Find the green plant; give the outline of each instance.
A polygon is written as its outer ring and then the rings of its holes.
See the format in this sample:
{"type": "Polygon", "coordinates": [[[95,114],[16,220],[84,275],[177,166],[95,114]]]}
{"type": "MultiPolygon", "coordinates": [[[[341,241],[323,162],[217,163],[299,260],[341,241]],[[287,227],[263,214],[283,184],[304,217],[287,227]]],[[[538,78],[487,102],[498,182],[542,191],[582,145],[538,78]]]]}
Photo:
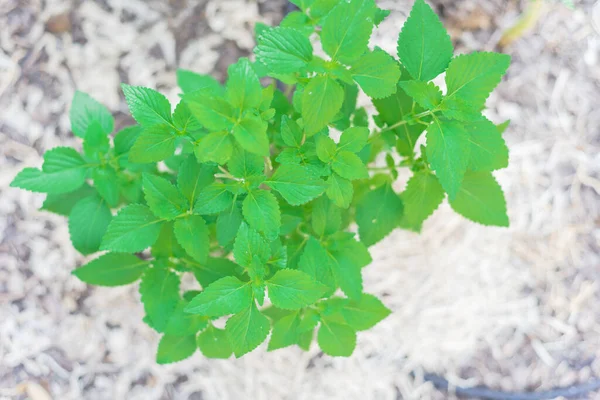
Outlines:
{"type": "Polygon", "coordinates": [[[168,99],[152,89],[122,85],[125,97],[137,125],[123,129],[110,139],[114,123],[109,111],[86,94],[76,92],[70,113],[73,133],[83,139],[83,152],[61,146],[45,153],[42,169],[26,168],[15,177],[12,186],[48,194],[42,209],[68,216],[71,239],[75,248],[83,254],[109,251],[74,271],[75,276],[90,284],[109,286],[129,284],[141,278],[140,291],[148,325],[163,335],[156,355],[159,363],[175,362],[192,355],[198,347],[208,357],[242,356],[265,341],[270,331],[269,351],[295,344],[308,350],[316,330],[319,347],[331,356],[349,356],[354,350],[357,331],[369,329],[390,313],[377,297],[363,293],[362,269],[372,261],[367,247],[377,243],[397,227],[418,231],[447,195],[454,211],[484,225],[508,226],[504,196],[491,171],[507,166],[509,153],[498,128],[481,114],[486,100],[507,69],[509,56],[491,53],[477,53],[453,57],[453,46],[441,22],[423,0],[417,0],[398,40],[398,60],[380,49],[367,49],[372,29],[388,15],[371,0],[296,0],[301,10],[288,15],[279,28],[257,27],[256,63],[243,58],[229,67],[226,87],[210,77],[179,69],[178,82],[184,94],[172,113],[168,99]],[[373,119],[378,128],[370,129],[367,110],[355,107],[359,88],[370,97],[378,113],[373,119]],[[413,171],[405,190],[398,195],[392,185],[403,166],[413,171]],[[191,272],[204,290],[180,292],[181,276],[191,272]],[[263,87],[258,79],[270,76],[288,85],[284,93],[273,84],[263,87]],[[314,55],[310,38],[319,38],[328,59],[314,55]],[[446,71],[446,94],[429,81],[446,71]],[[343,132],[337,142],[330,137],[330,129],[343,132]],[[360,241],[349,229],[356,220],[360,241]],[[415,146],[426,130],[426,144],[415,146]],[[372,166],[376,159],[385,160],[385,166],[372,166]],[[223,327],[217,319],[232,315],[223,327]]]}

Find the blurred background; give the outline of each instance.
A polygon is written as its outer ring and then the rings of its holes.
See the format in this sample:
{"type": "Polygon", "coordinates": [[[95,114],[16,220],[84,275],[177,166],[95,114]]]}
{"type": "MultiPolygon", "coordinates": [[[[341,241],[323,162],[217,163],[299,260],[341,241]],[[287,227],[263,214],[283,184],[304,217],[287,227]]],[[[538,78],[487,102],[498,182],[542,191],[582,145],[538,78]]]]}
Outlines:
{"type": "MultiPolygon", "coordinates": [[[[118,83],[151,86],[176,99],[175,72],[177,66],[223,79],[228,65],[249,53],[254,44],[253,27],[256,22],[279,23],[289,4],[281,0],[0,0],[0,399],[147,399],[446,399],[454,396],[434,387],[425,374],[434,373],[461,387],[481,385],[500,391],[529,391],[580,385],[600,375],[600,0],[578,0],[571,9],[557,1],[543,2],[535,27],[504,50],[514,58],[507,76],[489,100],[489,118],[495,122],[512,121],[504,136],[512,154],[509,168],[496,174],[506,193],[511,224],[510,229],[485,228],[460,218],[445,204],[425,224],[421,235],[397,230],[373,249],[374,264],[365,269],[365,291],[379,295],[394,313],[370,331],[359,333],[357,350],[350,359],[323,357],[316,345],[307,353],[292,348],[267,354],[265,345],[242,359],[206,360],[199,354],[178,364],[159,366],[154,362],[158,336],[142,322],[143,312],[136,286],[105,288],[86,286],[69,273],[85,261],[70,245],[66,219],[38,210],[45,196],[7,187],[17,172],[25,166],[40,166],[43,152],[58,145],[81,147],[70,131],[68,109],[75,89],[87,92],[113,110],[119,128],[131,123],[118,83]]],[[[525,0],[430,0],[451,34],[458,52],[497,50],[502,33],[516,22],[529,2],[525,0]]],[[[375,32],[371,42],[395,54],[396,40],[413,0],[377,0],[379,6],[392,12],[375,32]]],[[[583,394],[576,398],[600,398],[599,392],[583,394]]]]}

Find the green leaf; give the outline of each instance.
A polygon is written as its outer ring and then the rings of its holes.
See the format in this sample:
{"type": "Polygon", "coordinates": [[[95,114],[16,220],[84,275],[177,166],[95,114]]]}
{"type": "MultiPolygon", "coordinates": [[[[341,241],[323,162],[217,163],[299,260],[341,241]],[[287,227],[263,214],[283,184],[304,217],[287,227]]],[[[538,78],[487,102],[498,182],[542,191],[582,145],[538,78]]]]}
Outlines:
{"type": "Polygon", "coordinates": [[[178,69],[176,73],[178,86],[181,88],[184,93],[188,93],[200,90],[218,95],[222,93],[223,89],[220,83],[210,75],[198,74],[188,70],[182,69],[178,69]]]}
{"type": "Polygon", "coordinates": [[[253,302],[249,307],[228,319],[225,330],[233,349],[235,356],[239,358],[243,355],[253,350],[266,339],[270,330],[270,324],[268,318],[261,313],[253,302]]]}
{"type": "Polygon", "coordinates": [[[173,219],[185,213],[190,207],[188,201],[180,192],[177,188],[164,178],[151,174],[143,174],[143,189],[146,201],[150,209],[157,217],[169,220],[173,219]]]}
{"type": "Polygon", "coordinates": [[[432,110],[439,106],[442,101],[442,91],[432,82],[426,82],[415,80],[410,80],[408,81],[403,81],[399,82],[399,86],[422,107],[429,110],[432,110]]]}
{"type": "Polygon", "coordinates": [[[300,148],[302,144],[303,135],[302,131],[298,125],[294,120],[289,118],[287,115],[283,115],[281,119],[281,135],[284,142],[287,146],[293,147],[300,148]]]}
{"type": "Polygon", "coordinates": [[[266,31],[258,37],[258,44],[255,49],[255,53],[258,61],[267,66],[270,72],[278,74],[289,74],[297,72],[305,68],[313,57],[313,48],[308,38],[297,30],[283,27],[277,27],[266,31]]]}
{"type": "Polygon", "coordinates": [[[233,135],[242,148],[250,152],[263,156],[269,156],[269,140],[266,132],[267,130],[268,124],[259,117],[252,115],[248,115],[233,127],[233,135]]]}
{"type": "Polygon", "coordinates": [[[143,130],[137,139],[129,152],[129,161],[137,163],[152,163],[161,161],[173,155],[175,151],[175,144],[177,137],[173,133],[171,128],[166,125],[155,125],[149,128],[143,130]]]}
{"type": "Polygon", "coordinates": [[[398,82],[401,72],[395,59],[382,50],[374,50],[376,51],[366,53],[355,62],[350,70],[352,77],[360,86],[367,95],[373,98],[384,98],[389,96],[396,92],[397,88],[396,83],[398,82]]]}
{"type": "Polygon", "coordinates": [[[233,150],[233,141],[231,136],[228,131],[221,131],[217,132],[213,132],[206,135],[199,139],[194,148],[194,152],[199,162],[214,162],[222,165],[228,162],[231,157],[233,150]]]}
{"type": "Polygon", "coordinates": [[[357,331],[366,330],[371,328],[388,316],[392,312],[376,297],[369,294],[362,294],[360,301],[350,301],[343,306],[341,312],[345,320],[351,328],[357,331]]]}
{"type": "Polygon", "coordinates": [[[106,203],[98,196],[94,195],[83,199],[74,206],[69,216],[69,231],[72,244],[80,253],[87,255],[98,251],[104,235],[112,219],[112,214],[106,203]]]}
{"type": "Polygon", "coordinates": [[[135,142],[144,129],[144,128],[138,125],[133,126],[125,127],[116,134],[114,138],[114,149],[116,155],[122,155],[130,151],[135,142]]]}
{"type": "Polygon", "coordinates": [[[185,312],[206,316],[217,317],[237,313],[247,307],[252,301],[252,289],[249,283],[240,281],[237,277],[229,276],[212,283],[202,292],[191,300],[185,309],[185,312]]]}
{"type": "Polygon", "coordinates": [[[242,221],[242,214],[237,206],[226,210],[220,213],[217,219],[216,226],[216,235],[218,243],[222,246],[227,246],[234,240],[236,236],[242,221]]]}
{"type": "Polygon", "coordinates": [[[172,126],[171,111],[171,106],[167,98],[157,91],[147,88],[139,86],[131,86],[123,83],[121,86],[127,102],[130,111],[135,120],[144,127],[148,127],[159,124],[166,124],[172,126]]]}
{"type": "Polygon", "coordinates": [[[449,119],[455,119],[461,121],[477,121],[482,118],[481,109],[469,103],[458,97],[445,97],[442,102],[438,107],[444,116],[449,119]]]}
{"type": "Polygon", "coordinates": [[[148,266],[148,262],[130,254],[120,253],[106,253],[75,270],[71,273],[82,281],[90,284],[102,286],[116,286],[125,285],[134,282],[139,279],[148,266]]]}
{"type": "Polygon", "coordinates": [[[435,118],[433,124],[430,125],[427,131],[427,145],[426,149],[427,157],[441,184],[444,189],[448,194],[450,199],[454,199],[457,194],[468,166],[470,146],[469,136],[463,125],[456,121],[435,118]]]}
{"type": "Polygon", "coordinates": [[[409,16],[403,27],[398,39],[398,57],[413,78],[422,81],[430,81],[444,71],[448,67],[454,51],[450,37],[435,12],[422,0],[416,0],[409,16]]]}
{"type": "Polygon", "coordinates": [[[96,190],[85,183],[84,185],[72,192],[60,194],[48,194],[42,206],[41,210],[47,211],[61,215],[68,216],[75,205],[82,199],[95,194],[96,190]]]}
{"type": "Polygon", "coordinates": [[[209,257],[207,261],[201,264],[193,264],[192,272],[204,289],[214,282],[225,277],[237,275],[237,271],[240,267],[231,260],[224,258],[215,258],[209,257]]]}
{"type": "Polygon", "coordinates": [[[174,222],[170,221],[161,224],[161,229],[158,238],[151,248],[151,255],[155,258],[169,258],[173,257],[178,258],[185,256],[185,251],[180,245],[175,237],[174,228],[174,222]]]}
{"type": "Polygon", "coordinates": [[[362,278],[361,269],[372,261],[367,248],[362,242],[358,242],[351,237],[350,238],[334,241],[332,246],[327,250],[334,275],[338,285],[347,296],[353,299],[360,299],[362,292],[362,278]]]}
{"type": "Polygon", "coordinates": [[[246,151],[240,148],[236,148],[232,157],[228,164],[229,171],[233,176],[246,179],[255,176],[263,175],[264,170],[264,163],[263,158],[259,156],[246,151]]]}
{"type": "Polygon", "coordinates": [[[330,163],[335,156],[337,151],[337,146],[335,142],[330,137],[326,136],[319,136],[316,141],[316,152],[318,157],[322,162],[326,163],[330,163]]]}
{"type": "Polygon", "coordinates": [[[325,191],[325,182],[319,178],[312,175],[306,168],[295,165],[281,165],[265,184],[280,193],[285,200],[291,205],[302,205],[319,196],[325,191]]]}
{"type": "Polygon", "coordinates": [[[201,190],[194,205],[194,213],[205,215],[219,213],[232,205],[234,200],[233,195],[224,184],[215,182],[207,186],[201,190]]]}
{"type": "Polygon", "coordinates": [[[83,151],[86,156],[92,159],[99,160],[103,155],[107,153],[110,147],[109,139],[99,122],[93,121],[88,126],[83,144],[83,151]]]}
{"type": "Polygon", "coordinates": [[[164,334],[159,342],[156,360],[158,364],[167,364],[177,362],[185,359],[193,355],[196,350],[196,339],[195,335],[182,336],[168,335],[164,334]]]}
{"type": "Polygon", "coordinates": [[[340,137],[340,141],[338,145],[338,150],[343,150],[348,151],[354,153],[358,153],[366,146],[370,132],[368,128],[364,127],[352,127],[345,130],[340,137]]]}
{"type": "Polygon", "coordinates": [[[409,179],[405,191],[401,193],[400,197],[404,206],[404,211],[400,225],[401,227],[412,230],[420,233],[423,222],[439,207],[445,196],[444,190],[435,176],[428,172],[423,171],[417,172],[409,179]]]}
{"type": "Polygon", "coordinates": [[[304,89],[302,96],[302,115],[305,129],[307,136],[311,136],[323,129],[328,123],[332,121],[341,108],[344,98],[344,91],[341,85],[328,75],[313,77],[304,89]]]}
{"type": "Polygon", "coordinates": [[[118,252],[134,253],[142,251],[148,247],[152,246],[157,239],[160,232],[162,220],[158,218],[152,213],[148,207],[136,204],[132,204],[122,208],[119,212],[112,220],[102,240],[100,250],[108,250],[118,252]]]}
{"type": "Polygon", "coordinates": [[[220,97],[214,97],[202,91],[203,92],[194,92],[184,95],[183,99],[186,103],[192,114],[200,124],[213,131],[228,130],[233,126],[233,110],[230,104],[220,97]]]}
{"type": "Polygon", "coordinates": [[[326,197],[322,196],[313,202],[312,215],[312,226],[315,233],[321,237],[335,233],[341,228],[341,209],[326,197]]]}
{"type": "Polygon", "coordinates": [[[210,166],[198,163],[193,156],[189,156],[180,166],[177,177],[177,185],[179,189],[191,205],[194,205],[201,191],[210,184],[214,182],[214,168],[210,166]]]}
{"type": "Polygon", "coordinates": [[[352,183],[348,180],[342,177],[335,173],[334,173],[328,178],[327,183],[328,186],[326,192],[327,196],[339,207],[345,209],[349,207],[352,200],[354,191],[352,183]]]}
{"type": "Polygon", "coordinates": [[[474,171],[491,171],[508,167],[509,157],[508,148],[497,127],[490,121],[485,118],[479,121],[469,122],[465,124],[465,128],[469,134],[470,150],[469,164],[468,169],[474,171]]]}
{"type": "Polygon", "coordinates": [[[454,211],[471,220],[480,224],[505,227],[509,226],[509,221],[506,208],[506,203],[502,189],[490,172],[473,172],[469,171],[465,176],[461,187],[455,199],[451,200],[450,204],[454,211]]]}
{"type": "Polygon", "coordinates": [[[140,289],[141,298],[147,318],[146,319],[150,326],[159,332],[163,332],[176,307],[180,300],[179,291],[180,280],[177,274],[166,269],[156,268],[151,268],[146,270],[141,280],[140,289]]]}
{"type": "Polygon", "coordinates": [[[243,203],[243,216],[251,227],[263,233],[268,239],[273,240],[279,236],[279,232],[281,225],[281,215],[278,202],[276,198],[271,192],[263,190],[255,190],[249,192],[243,203]]]}
{"type": "Polygon", "coordinates": [[[330,257],[325,249],[318,240],[313,237],[309,237],[304,250],[298,264],[300,271],[304,272],[317,281],[325,285],[333,292],[337,286],[330,257]]]}
{"type": "Polygon", "coordinates": [[[491,91],[498,85],[509,66],[511,58],[509,55],[495,53],[477,52],[466,55],[461,55],[454,58],[450,64],[446,73],[447,95],[448,98],[455,97],[473,105],[473,106],[482,110],[491,91]]]}
{"type": "Polygon", "coordinates": [[[357,205],[356,214],[356,221],[359,228],[359,234],[362,242],[369,246],[373,245],[383,239],[396,228],[399,227],[403,214],[403,204],[401,199],[394,191],[390,184],[386,183],[373,190],[366,193],[357,205]]]}
{"type": "Polygon", "coordinates": [[[216,328],[212,326],[210,326],[197,337],[197,344],[200,350],[206,358],[221,359],[225,359],[230,357],[233,351],[225,330],[216,328]]]}
{"type": "Polygon", "coordinates": [[[53,194],[67,193],[76,190],[84,184],[88,166],[82,158],[74,149],[65,147],[58,147],[47,151],[44,155],[44,163],[41,170],[34,168],[25,168],[15,177],[10,186],[32,191],[53,194]]]}
{"type": "Polygon", "coordinates": [[[178,242],[193,259],[199,262],[205,262],[208,256],[210,244],[209,231],[204,220],[201,216],[193,215],[188,215],[183,218],[179,218],[175,221],[174,232],[178,242]]]}
{"type": "Polygon", "coordinates": [[[349,180],[363,179],[369,176],[367,168],[357,155],[348,151],[341,150],[337,153],[332,164],[332,169],[340,176],[349,180]]]}
{"type": "Polygon", "coordinates": [[[120,194],[117,174],[114,169],[110,167],[104,168],[94,168],[92,171],[92,178],[96,189],[100,195],[106,202],[109,207],[116,207],[119,202],[120,194]]]}
{"type": "Polygon", "coordinates": [[[266,263],[270,257],[271,253],[269,245],[257,231],[248,227],[247,223],[241,223],[234,245],[233,254],[236,262],[243,267],[248,267],[252,264],[254,256],[264,263],[266,263]]]}
{"type": "Polygon", "coordinates": [[[356,333],[350,326],[336,322],[327,321],[326,319],[323,319],[317,335],[317,340],[319,345],[323,352],[331,356],[341,356],[346,357],[352,354],[356,346],[356,333]]]}
{"type": "Polygon", "coordinates": [[[314,304],[328,289],[327,287],[313,279],[307,274],[301,271],[286,269],[279,271],[271,278],[266,283],[271,302],[277,307],[284,309],[291,309],[296,310],[314,304]]]}
{"type": "Polygon", "coordinates": [[[228,69],[228,79],[226,87],[226,98],[232,106],[244,110],[258,108],[261,103],[262,97],[262,87],[257,76],[252,67],[248,59],[244,57],[239,59],[237,63],[230,65],[228,69]]]}
{"type": "Polygon", "coordinates": [[[201,126],[197,120],[193,117],[186,103],[182,99],[177,105],[172,116],[173,122],[180,134],[192,133],[200,130],[201,126]]]}
{"type": "MultiPolygon", "coordinates": [[[[184,299],[179,301],[174,311],[169,319],[168,323],[164,331],[165,335],[170,335],[183,336],[194,335],[199,331],[208,325],[209,318],[187,313],[184,310],[188,303],[188,301],[184,299]]],[[[194,296],[195,292],[190,291],[185,293],[184,297],[189,296],[194,296]]]]}
{"type": "Polygon", "coordinates": [[[320,37],[324,51],[334,60],[347,64],[355,60],[365,53],[368,49],[367,45],[374,25],[373,21],[376,9],[375,3],[371,0],[351,0],[349,1],[339,2],[337,6],[330,12],[324,20],[320,37]]]}
{"type": "Polygon", "coordinates": [[[273,325],[273,329],[268,346],[268,351],[271,351],[286,347],[297,343],[299,339],[299,334],[298,329],[300,322],[299,314],[295,311],[294,313],[284,316],[278,320],[273,325]]]}
{"type": "Polygon", "coordinates": [[[74,135],[83,138],[85,137],[89,126],[94,122],[98,123],[105,134],[111,133],[114,128],[114,120],[110,112],[107,108],[87,94],[76,90],[71,104],[70,113],[71,128],[74,135]]]}

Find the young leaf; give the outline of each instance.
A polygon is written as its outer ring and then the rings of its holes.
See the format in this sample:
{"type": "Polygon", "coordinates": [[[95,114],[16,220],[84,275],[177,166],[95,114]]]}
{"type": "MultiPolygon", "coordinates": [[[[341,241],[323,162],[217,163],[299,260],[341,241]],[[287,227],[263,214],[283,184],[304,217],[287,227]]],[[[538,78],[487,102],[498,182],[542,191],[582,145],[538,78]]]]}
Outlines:
{"type": "Polygon", "coordinates": [[[122,89],[124,94],[130,111],[135,120],[144,127],[148,127],[159,124],[166,124],[172,126],[171,111],[171,106],[167,98],[159,92],[148,88],[137,86],[131,86],[126,84],[122,84],[122,89]]]}
{"type": "Polygon", "coordinates": [[[403,204],[401,199],[394,191],[390,184],[384,184],[374,190],[368,192],[360,201],[357,205],[356,214],[356,221],[359,228],[359,234],[362,242],[369,246],[373,245],[381,240],[398,227],[403,215],[403,204]]]}
{"type": "Polygon", "coordinates": [[[365,127],[352,127],[345,130],[340,137],[340,141],[338,145],[338,150],[345,150],[350,152],[357,153],[361,151],[366,145],[368,140],[369,134],[369,129],[365,127]]]}
{"type": "Polygon", "coordinates": [[[270,324],[268,319],[261,313],[253,302],[249,307],[228,319],[225,330],[233,349],[235,356],[239,358],[243,355],[253,350],[266,339],[270,330],[270,324]]]}
{"type": "Polygon", "coordinates": [[[439,106],[442,101],[442,93],[438,87],[432,82],[426,82],[415,80],[411,80],[407,81],[403,81],[399,82],[399,86],[422,107],[429,110],[432,110],[439,106]]]}
{"type": "Polygon", "coordinates": [[[246,223],[241,223],[234,245],[233,254],[235,259],[238,264],[245,267],[249,267],[252,263],[255,256],[264,263],[266,263],[270,257],[271,253],[269,245],[257,231],[251,228],[250,229],[246,223]]]}
{"type": "Polygon", "coordinates": [[[154,244],[157,239],[160,232],[162,220],[158,218],[152,213],[148,207],[136,204],[131,204],[120,210],[118,214],[113,218],[102,240],[100,250],[108,250],[118,252],[134,253],[141,251],[154,244]]]}
{"type": "Polygon", "coordinates": [[[188,215],[183,218],[179,218],[175,221],[174,232],[178,242],[193,259],[199,262],[205,262],[208,256],[210,244],[209,231],[204,220],[201,216],[193,215],[188,215]]]}
{"type": "Polygon", "coordinates": [[[354,191],[352,183],[348,180],[342,177],[335,173],[334,173],[327,179],[327,188],[326,193],[329,198],[339,207],[345,209],[349,207],[352,200],[354,191]]]}
{"type": "Polygon", "coordinates": [[[456,121],[447,120],[435,118],[433,124],[430,125],[427,131],[427,145],[426,149],[427,157],[441,184],[451,200],[455,198],[461,185],[463,177],[466,171],[468,164],[470,147],[469,136],[463,125],[456,121]]]}
{"type": "Polygon", "coordinates": [[[214,162],[222,165],[228,162],[231,157],[233,150],[233,141],[231,136],[228,131],[220,131],[218,132],[213,132],[200,138],[196,144],[194,150],[195,155],[200,162],[214,162]]]}
{"type": "Polygon", "coordinates": [[[444,71],[448,66],[453,55],[453,47],[450,37],[436,14],[423,0],[416,0],[409,16],[403,27],[398,39],[398,56],[401,62],[413,78],[422,81],[430,81],[444,71]]]}
{"type": "Polygon", "coordinates": [[[233,107],[245,110],[259,107],[262,99],[262,87],[255,72],[247,58],[240,58],[237,63],[230,65],[228,69],[228,79],[226,89],[226,97],[228,101],[233,107]]]}
{"type": "Polygon", "coordinates": [[[111,133],[114,128],[114,120],[109,110],[86,93],[76,91],[71,104],[70,113],[71,128],[74,135],[84,138],[89,126],[94,122],[98,123],[105,135],[111,133]]]}
{"type": "Polygon", "coordinates": [[[236,313],[249,306],[252,301],[252,294],[251,285],[232,276],[228,276],[213,283],[202,292],[191,300],[185,308],[185,312],[195,314],[206,316],[217,317],[236,313]]]}
{"type": "Polygon", "coordinates": [[[216,79],[209,75],[198,74],[188,70],[182,69],[178,69],[176,73],[178,86],[181,88],[184,93],[188,93],[201,90],[204,92],[211,93],[217,95],[222,94],[223,90],[222,86],[216,79]]]}
{"type": "Polygon", "coordinates": [[[195,335],[179,336],[165,334],[161,339],[158,346],[156,360],[158,364],[167,364],[177,362],[185,359],[193,355],[196,350],[196,339],[195,335]]]}
{"type": "Polygon", "coordinates": [[[355,60],[368,50],[367,46],[374,24],[373,20],[375,15],[376,6],[372,0],[351,0],[349,1],[339,2],[337,6],[331,11],[324,21],[320,37],[325,52],[334,60],[347,64],[355,60]]]}
{"type": "Polygon", "coordinates": [[[313,77],[304,89],[302,97],[302,115],[304,123],[304,128],[308,136],[312,136],[325,127],[331,122],[341,108],[344,97],[344,91],[341,85],[328,75],[313,77]]]}
{"type": "Polygon", "coordinates": [[[194,213],[205,215],[219,213],[232,205],[234,200],[233,195],[224,184],[214,182],[201,190],[194,205],[194,213]]]}
{"type": "Polygon", "coordinates": [[[485,118],[481,119],[483,120],[465,123],[465,127],[469,135],[470,147],[470,153],[468,169],[474,171],[491,171],[508,167],[509,158],[508,149],[501,134],[496,126],[491,122],[485,118]]]}
{"type": "Polygon", "coordinates": [[[502,189],[490,172],[469,172],[465,176],[456,198],[450,201],[450,205],[456,212],[473,221],[484,225],[488,225],[505,227],[509,226],[509,221],[506,208],[506,203],[502,189]]]}
{"type": "Polygon", "coordinates": [[[112,219],[112,214],[105,201],[98,196],[94,195],[83,199],[76,204],[69,215],[69,231],[71,240],[74,247],[81,253],[87,255],[98,251],[104,235],[112,219]]]}
{"type": "Polygon", "coordinates": [[[233,134],[236,140],[244,150],[263,156],[269,156],[269,140],[266,133],[268,124],[259,117],[248,115],[233,127],[233,134]]]}
{"type": "Polygon", "coordinates": [[[498,84],[508,68],[511,60],[510,56],[504,54],[480,52],[466,55],[460,55],[453,59],[449,66],[446,74],[447,94],[448,98],[455,97],[473,105],[473,106],[482,110],[490,93],[498,84]]]}
{"type": "Polygon", "coordinates": [[[200,124],[213,131],[228,130],[233,126],[233,110],[230,104],[220,97],[214,97],[202,91],[184,95],[183,99],[186,103],[192,114],[200,124]]]}
{"type": "Polygon", "coordinates": [[[180,166],[177,177],[177,185],[179,189],[188,201],[190,205],[194,205],[202,189],[214,182],[214,168],[210,166],[198,163],[193,156],[189,156],[180,166]]]}
{"type": "Polygon", "coordinates": [[[266,283],[271,302],[277,307],[284,309],[299,309],[315,303],[329,288],[316,281],[307,274],[301,271],[285,269],[279,271],[271,278],[266,283]]]}
{"type": "Polygon", "coordinates": [[[335,156],[332,165],[333,170],[342,177],[351,180],[368,178],[368,171],[365,165],[357,155],[348,151],[341,150],[335,156]]]}
{"type": "Polygon", "coordinates": [[[340,310],[345,320],[351,328],[357,331],[366,330],[371,328],[388,316],[392,312],[376,297],[369,294],[362,294],[360,301],[350,301],[340,310]]]}
{"type": "Polygon", "coordinates": [[[325,183],[319,178],[314,176],[304,167],[293,165],[281,165],[265,184],[280,193],[285,200],[291,205],[301,205],[321,195],[325,190],[325,183]]]}
{"type": "Polygon", "coordinates": [[[215,258],[209,257],[205,263],[192,265],[192,271],[194,275],[203,288],[208,287],[212,283],[228,276],[238,276],[237,271],[240,267],[231,260],[224,258],[215,258]]]}
{"type": "Polygon", "coordinates": [[[405,191],[401,193],[400,198],[404,206],[404,210],[400,224],[401,227],[412,230],[420,233],[423,222],[439,207],[446,195],[436,176],[428,172],[423,171],[421,172],[416,172],[408,181],[405,191]]]}
{"type": "Polygon", "coordinates": [[[175,151],[175,143],[177,138],[173,133],[171,128],[166,125],[155,125],[149,128],[144,129],[137,139],[129,152],[129,161],[137,163],[148,163],[161,161],[173,155],[175,151]]]}
{"type": "Polygon", "coordinates": [[[375,50],[375,51],[367,53],[354,62],[350,71],[352,77],[360,86],[367,95],[373,98],[385,98],[395,93],[397,89],[396,84],[400,77],[400,70],[396,61],[388,54],[382,50],[375,50]]]}
{"type": "Polygon", "coordinates": [[[336,322],[330,321],[323,319],[317,335],[317,340],[319,345],[323,352],[331,356],[341,356],[346,357],[352,354],[356,345],[356,333],[350,326],[336,322]]]}
{"type": "Polygon", "coordinates": [[[268,239],[273,240],[278,237],[281,224],[281,214],[279,209],[279,205],[276,198],[271,192],[263,190],[254,190],[249,192],[243,203],[243,216],[251,227],[263,233],[268,239]]]}
{"type": "Polygon", "coordinates": [[[301,33],[294,29],[282,27],[267,30],[258,37],[258,45],[255,49],[255,53],[258,61],[267,66],[268,70],[273,73],[280,74],[288,74],[297,72],[306,67],[313,57],[313,48],[308,38],[301,33]]]}
{"type": "Polygon", "coordinates": [[[247,152],[240,148],[236,148],[232,157],[228,164],[229,171],[233,176],[246,179],[255,176],[262,175],[264,171],[264,161],[260,156],[247,152]]]}
{"type": "Polygon", "coordinates": [[[233,351],[230,344],[225,330],[216,328],[210,325],[206,330],[201,333],[197,338],[197,344],[200,350],[206,358],[221,359],[225,359],[230,357],[233,351]]]}
{"type": "Polygon", "coordinates": [[[148,262],[130,254],[120,253],[107,253],[74,270],[72,274],[76,276],[82,281],[90,284],[102,286],[114,286],[125,285],[134,282],[139,279],[148,266],[148,262]]]}
{"type": "Polygon", "coordinates": [[[150,326],[159,332],[163,332],[167,325],[172,314],[180,300],[179,291],[179,287],[180,281],[178,275],[166,269],[156,268],[151,268],[146,270],[141,280],[140,289],[141,298],[147,318],[146,319],[150,326]]]}
{"type": "Polygon", "coordinates": [[[175,218],[186,212],[190,207],[188,201],[180,192],[177,188],[164,178],[151,174],[143,174],[143,189],[146,201],[151,211],[159,218],[170,220],[175,218]]]}
{"type": "Polygon", "coordinates": [[[316,152],[319,159],[320,160],[325,163],[330,163],[336,155],[337,150],[337,146],[335,142],[330,137],[326,136],[319,136],[316,141],[316,152]]]}

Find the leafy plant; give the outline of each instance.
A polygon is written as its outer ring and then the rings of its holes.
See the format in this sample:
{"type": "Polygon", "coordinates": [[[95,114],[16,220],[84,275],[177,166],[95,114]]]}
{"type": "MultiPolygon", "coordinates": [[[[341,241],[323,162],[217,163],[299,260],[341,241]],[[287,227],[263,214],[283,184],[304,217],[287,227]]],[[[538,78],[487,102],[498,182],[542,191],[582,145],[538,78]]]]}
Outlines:
{"type": "Polygon", "coordinates": [[[177,362],[193,354],[198,347],[206,357],[222,358],[246,355],[269,337],[268,351],[294,345],[308,350],[315,335],[322,350],[331,356],[349,356],[355,348],[357,332],[371,328],[391,313],[377,297],[363,292],[362,269],[372,262],[368,249],[398,227],[418,231],[446,196],[455,212],[484,225],[508,226],[504,196],[491,171],[506,167],[509,154],[499,128],[481,114],[489,94],[500,81],[509,64],[509,56],[491,53],[476,53],[454,57],[452,43],[441,22],[424,0],[417,0],[398,38],[397,59],[379,48],[367,48],[373,28],[389,14],[370,0],[295,0],[301,11],[289,14],[276,29],[257,25],[256,62],[243,58],[229,67],[226,86],[207,76],[179,69],[177,76],[183,94],[174,111],[166,97],[147,87],[121,86],[136,124],[121,130],[111,139],[114,123],[109,111],[89,96],[77,91],[71,109],[72,132],[83,139],[83,151],[59,146],[45,153],[42,169],[26,168],[12,181],[12,186],[48,194],[42,209],[68,216],[71,241],[82,255],[108,251],[73,272],[86,283],[105,286],[125,285],[138,281],[147,324],[162,335],[156,356],[159,363],[177,362]],[[370,98],[377,111],[372,124],[365,108],[356,108],[359,88],[370,98]],[[393,184],[400,168],[409,168],[412,174],[404,191],[398,194],[393,184]],[[203,290],[180,291],[181,277],[192,273],[203,290]],[[272,77],[288,85],[284,93],[272,83],[263,88],[260,78],[272,77]],[[444,72],[447,88],[444,94],[431,80],[444,72]],[[313,44],[319,38],[326,57],[315,56],[313,44]],[[373,166],[375,160],[385,160],[385,167],[373,166]],[[355,220],[358,227],[358,239],[351,229],[355,220]],[[334,130],[342,133],[337,141],[332,138],[334,130]]]}

